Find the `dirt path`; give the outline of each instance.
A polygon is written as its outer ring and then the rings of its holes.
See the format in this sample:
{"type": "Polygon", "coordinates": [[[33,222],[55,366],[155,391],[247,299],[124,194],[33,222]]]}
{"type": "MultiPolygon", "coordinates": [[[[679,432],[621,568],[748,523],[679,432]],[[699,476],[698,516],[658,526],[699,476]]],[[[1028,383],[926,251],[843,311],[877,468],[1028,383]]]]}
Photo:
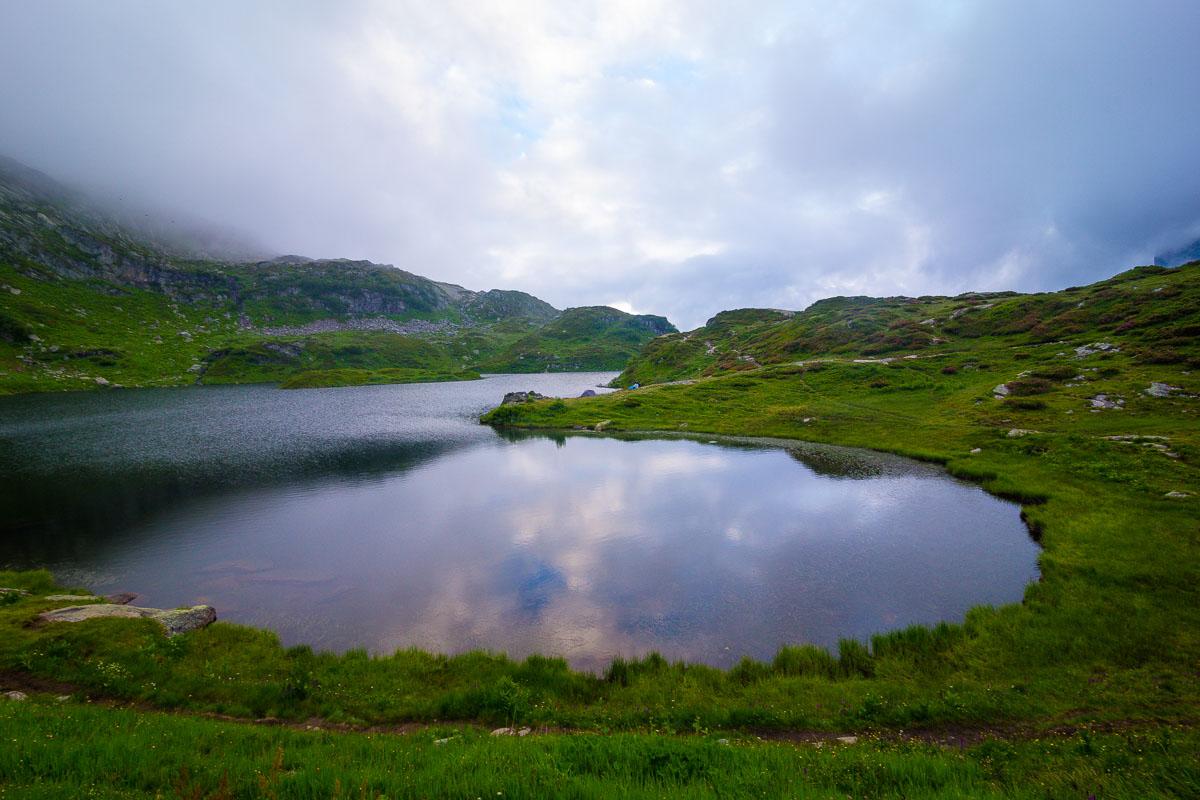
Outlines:
{"type": "MultiPolygon", "coordinates": [[[[730,730],[731,735],[745,734],[761,741],[814,747],[849,746],[865,743],[921,743],[946,748],[964,749],[989,740],[1024,741],[1040,738],[1070,738],[1082,732],[1105,734],[1158,728],[1165,724],[1189,729],[1200,727],[1200,719],[1165,720],[1155,719],[1128,719],[1094,722],[1071,722],[1057,719],[973,725],[949,723],[911,729],[856,729],[845,731],[809,729],[770,729],[730,730]]],[[[128,701],[82,690],[71,684],[18,671],[0,671],[0,692],[17,690],[30,694],[52,694],[59,697],[84,696],[90,703],[147,713],[203,719],[241,725],[284,728],[295,731],[376,734],[403,736],[434,728],[459,727],[481,731],[506,730],[470,720],[420,721],[366,725],[333,722],[320,718],[286,720],[270,717],[254,719],[212,712],[162,709],[146,702],[128,701]]],[[[530,726],[530,735],[559,735],[600,736],[641,732],[636,729],[606,733],[587,729],[556,726],[530,726]]],[[[680,732],[672,735],[680,738],[695,737],[694,733],[680,732]]]]}

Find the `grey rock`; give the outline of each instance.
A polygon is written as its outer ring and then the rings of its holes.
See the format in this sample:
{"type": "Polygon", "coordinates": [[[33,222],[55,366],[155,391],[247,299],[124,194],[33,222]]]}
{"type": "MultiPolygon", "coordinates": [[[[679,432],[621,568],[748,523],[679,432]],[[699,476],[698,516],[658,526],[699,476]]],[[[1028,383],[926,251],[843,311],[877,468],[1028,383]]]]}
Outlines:
{"type": "Polygon", "coordinates": [[[856,744],[858,741],[858,737],[853,735],[846,735],[848,736],[842,736],[836,737],[837,741],[844,744],[856,744]]]}
{"type": "Polygon", "coordinates": [[[28,699],[27,695],[22,691],[5,691],[3,695],[6,699],[14,701],[24,701],[28,699]]]}
{"type": "Polygon", "coordinates": [[[1104,342],[1097,342],[1089,345],[1085,345],[1074,348],[1075,353],[1077,358],[1083,358],[1101,352],[1120,352],[1120,349],[1110,343],[1104,342]]]}
{"type": "Polygon", "coordinates": [[[29,592],[23,589],[0,587],[0,594],[15,594],[19,596],[28,596],[29,592]]]}
{"type": "Polygon", "coordinates": [[[505,394],[501,405],[517,404],[549,399],[549,397],[533,391],[523,392],[518,391],[505,394]]]}
{"type": "Polygon", "coordinates": [[[1181,387],[1172,386],[1168,384],[1160,382],[1152,382],[1149,388],[1143,390],[1144,394],[1154,397],[1169,397],[1172,392],[1179,391],[1181,387]]]}
{"type": "Polygon", "coordinates": [[[1039,433],[1035,430],[1027,429],[1013,428],[1008,431],[1007,436],[1009,438],[1019,438],[1027,435],[1039,433]]]}
{"type": "Polygon", "coordinates": [[[1006,383],[1003,383],[996,386],[992,391],[995,397],[1004,397],[1010,395],[1010,389],[1006,383]]]}
{"type": "Polygon", "coordinates": [[[111,617],[120,618],[144,618],[153,619],[163,626],[168,636],[172,636],[203,628],[216,620],[215,608],[206,605],[166,610],[108,603],[90,605],[72,606],[45,612],[39,615],[39,619],[46,623],[65,622],[81,622],[91,619],[111,617]]]}
{"type": "Polygon", "coordinates": [[[57,595],[49,595],[44,599],[57,602],[85,602],[102,599],[92,595],[55,594],[57,595]]]}
{"type": "Polygon", "coordinates": [[[608,428],[612,424],[612,420],[604,420],[594,425],[594,430],[597,432],[602,432],[608,428]]]}
{"type": "Polygon", "coordinates": [[[1098,410],[1102,409],[1121,410],[1125,401],[1121,398],[1111,398],[1105,394],[1099,394],[1089,399],[1092,408],[1098,410]]]}
{"type": "Polygon", "coordinates": [[[509,736],[516,735],[516,731],[511,727],[502,727],[492,731],[490,735],[493,736],[509,736]]]}
{"type": "Polygon", "coordinates": [[[137,593],[127,592],[120,592],[106,595],[103,597],[107,602],[120,605],[126,605],[130,603],[139,596],[137,593]]]}
{"type": "Polygon", "coordinates": [[[597,394],[594,390],[590,389],[585,389],[580,395],[580,397],[593,397],[597,394]]]}
{"type": "Polygon", "coordinates": [[[1167,498],[1176,499],[1183,499],[1187,498],[1191,496],[1188,492],[1175,491],[1171,491],[1163,495],[1167,498]]]}

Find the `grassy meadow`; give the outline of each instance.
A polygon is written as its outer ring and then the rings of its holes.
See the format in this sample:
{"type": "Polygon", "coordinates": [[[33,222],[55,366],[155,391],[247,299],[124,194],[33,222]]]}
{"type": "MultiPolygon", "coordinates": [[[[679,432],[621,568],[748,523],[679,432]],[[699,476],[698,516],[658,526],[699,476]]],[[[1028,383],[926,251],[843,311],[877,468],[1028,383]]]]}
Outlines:
{"type": "Polygon", "coordinates": [[[32,699],[0,703],[0,737],[14,745],[0,751],[0,797],[101,796],[266,797],[407,796],[1188,797],[1200,796],[1200,423],[1200,363],[1193,326],[1196,267],[1173,271],[1136,271],[1062,298],[981,298],[962,315],[944,297],[933,325],[907,323],[930,310],[848,302],[837,313],[874,332],[816,354],[780,345],[778,326],[807,326],[805,336],[832,336],[839,323],[752,314],[706,327],[699,356],[684,333],[654,340],[626,372],[665,382],[604,396],[501,406],[483,418],[500,428],[561,430],[564,434],[758,436],[867,447],[943,464],[950,473],[1020,503],[1031,534],[1041,543],[1040,576],[1017,605],[973,608],[961,624],[915,627],[840,644],[835,653],[797,642],[767,662],[743,661],[728,671],[649,656],[615,660],[600,674],[573,672],[562,659],[475,652],[449,656],[409,650],[377,655],[283,648],[273,633],[224,623],[168,640],[151,621],[98,620],[78,625],[37,626],[37,613],[59,605],[45,596],[61,589],[47,572],[0,573],[0,585],[27,591],[0,595],[0,689],[20,688],[32,699]],[[904,339],[885,354],[867,352],[877,335],[904,339]],[[489,728],[530,727],[530,737],[490,737],[489,728]],[[971,315],[989,312],[992,330],[987,334],[971,315]],[[1090,318],[1074,312],[1107,302],[1090,318]],[[875,318],[906,314],[899,326],[875,318]],[[671,343],[689,352],[673,361],[671,343]]]}

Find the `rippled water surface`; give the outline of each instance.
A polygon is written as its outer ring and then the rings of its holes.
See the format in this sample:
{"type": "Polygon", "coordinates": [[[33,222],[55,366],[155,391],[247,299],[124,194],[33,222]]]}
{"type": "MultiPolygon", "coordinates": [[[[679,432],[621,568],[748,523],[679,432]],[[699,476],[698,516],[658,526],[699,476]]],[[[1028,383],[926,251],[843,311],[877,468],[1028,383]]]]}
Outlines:
{"type": "Polygon", "coordinates": [[[636,655],[655,649],[667,656],[727,665],[746,655],[767,659],[785,642],[828,644],[918,622],[958,620],[971,605],[1016,602],[1036,572],[1036,552],[1014,506],[927,465],[850,449],[731,441],[499,434],[475,421],[507,391],[530,389],[571,397],[612,377],[603,373],[492,377],[476,382],[285,391],[261,385],[0,398],[0,565],[49,567],[64,581],[102,591],[133,590],[144,605],[214,604],[222,618],[273,628],[288,643],[383,652],[410,645],[448,653],[483,647],[519,656],[534,652],[567,656],[577,667],[596,668],[615,654],[636,655]]]}

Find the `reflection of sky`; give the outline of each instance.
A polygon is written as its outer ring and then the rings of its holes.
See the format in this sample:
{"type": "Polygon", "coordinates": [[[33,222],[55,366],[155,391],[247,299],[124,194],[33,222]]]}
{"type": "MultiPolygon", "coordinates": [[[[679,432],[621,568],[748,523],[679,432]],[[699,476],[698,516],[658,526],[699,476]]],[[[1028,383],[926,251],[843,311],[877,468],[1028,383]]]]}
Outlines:
{"type": "Polygon", "coordinates": [[[834,642],[914,622],[958,619],[971,604],[1015,601],[1035,571],[1036,548],[1025,535],[1016,507],[915,462],[818,445],[794,451],[677,440],[501,436],[475,421],[505,391],[531,389],[575,396],[602,375],[498,376],[472,383],[280,392],[263,386],[195,391],[108,393],[6,401],[0,440],[27,464],[22,485],[37,495],[0,495],[22,523],[0,539],[0,557],[51,565],[67,583],[141,591],[143,604],[215,603],[222,617],[277,629],[285,640],[338,649],[363,646],[382,652],[407,645],[448,652],[472,648],[562,654],[584,667],[657,648],[668,656],[726,664],[745,654],[768,658],[783,642],[834,642]]]}
{"type": "Polygon", "coordinates": [[[923,468],[852,480],[817,474],[781,450],[728,448],[689,441],[633,441],[574,436],[563,446],[538,438],[509,443],[498,438],[424,462],[411,470],[349,483],[333,480],[212,498],[155,517],[136,546],[110,554],[97,568],[146,593],[148,603],[212,601],[224,617],[274,627],[288,641],[337,648],[366,645],[380,652],[410,645],[449,652],[478,647],[523,654],[534,651],[565,655],[580,666],[596,666],[614,655],[658,649],[669,657],[728,663],[745,653],[766,658],[782,643],[806,641],[824,644],[914,622],[958,619],[971,604],[1015,601],[1035,572],[1036,547],[1026,538],[1016,507],[923,468]]]}

